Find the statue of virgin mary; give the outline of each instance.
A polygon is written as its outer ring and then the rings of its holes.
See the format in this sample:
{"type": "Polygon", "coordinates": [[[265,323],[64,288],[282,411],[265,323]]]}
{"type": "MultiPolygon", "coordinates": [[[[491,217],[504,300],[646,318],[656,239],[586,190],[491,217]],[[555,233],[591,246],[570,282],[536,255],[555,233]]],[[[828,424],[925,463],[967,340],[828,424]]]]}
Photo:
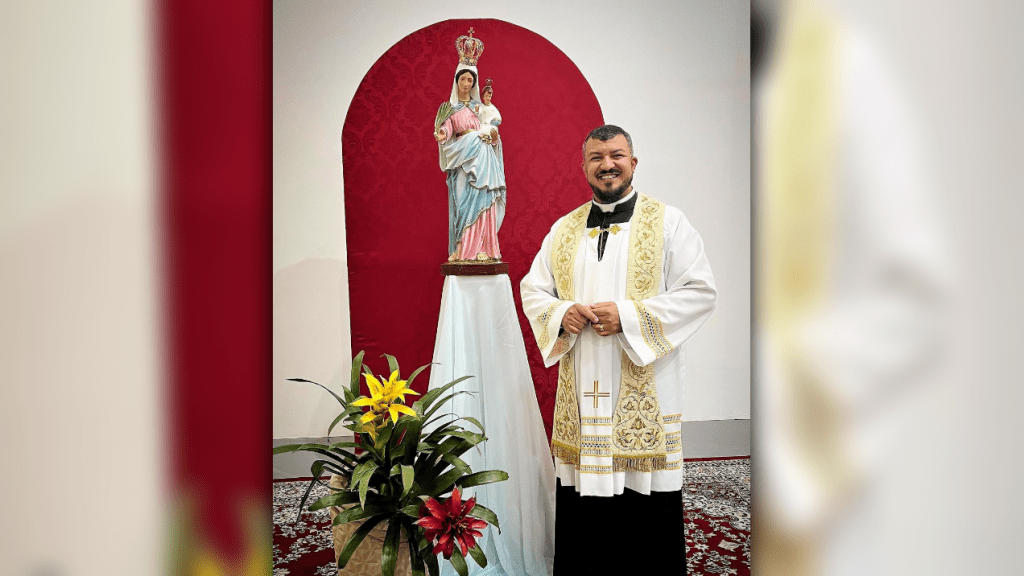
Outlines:
{"type": "Polygon", "coordinates": [[[506,190],[501,143],[496,126],[480,122],[481,105],[476,62],[483,49],[483,43],[472,37],[472,30],[469,36],[462,36],[455,42],[461,58],[456,70],[449,100],[441,104],[435,123],[434,136],[438,143],[440,167],[446,173],[449,196],[449,262],[461,261],[492,262],[501,260],[497,234],[505,213],[506,190]]]}

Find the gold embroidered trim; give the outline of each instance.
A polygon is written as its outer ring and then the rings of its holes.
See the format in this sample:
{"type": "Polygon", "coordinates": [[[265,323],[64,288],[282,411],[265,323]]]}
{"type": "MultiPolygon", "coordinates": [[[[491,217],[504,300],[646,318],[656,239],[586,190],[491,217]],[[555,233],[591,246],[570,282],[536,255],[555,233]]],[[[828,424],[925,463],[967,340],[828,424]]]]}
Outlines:
{"type": "Polygon", "coordinates": [[[552,249],[552,262],[556,291],[560,299],[570,301],[574,299],[574,266],[580,240],[584,231],[587,217],[590,209],[590,203],[588,202],[570,213],[559,226],[555,234],[552,249]]]}
{"type": "Polygon", "coordinates": [[[642,302],[635,300],[633,302],[640,323],[641,333],[645,342],[656,354],[656,358],[660,358],[672,351],[674,347],[665,337],[661,321],[654,315],[649,310],[642,302]]]}
{"type": "Polygon", "coordinates": [[[657,295],[662,277],[664,242],[664,221],[665,205],[645,195],[639,195],[634,214],[635,225],[631,225],[629,256],[627,276],[626,298],[633,300],[641,300],[657,295]]]}
{"type": "Polygon", "coordinates": [[[571,464],[578,464],[580,455],[580,418],[577,393],[575,383],[575,371],[573,354],[567,354],[560,359],[559,377],[556,396],[554,425],[552,433],[552,454],[571,464]]]}
{"type": "Polygon", "coordinates": [[[552,456],[557,457],[567,464],[578,465],[580,455],[580,451],[578,447],[568,446],[560,442],[553,440],[551,447],[552,456]]]}
{"type": "Polygon", "coordinates": [[[677,461],[671,461],[667,462],[665,469],[668,470],[681,470],[683,461],[679,460],[677,461]]]}
{"type": "MultiPolygon", "coordinates": [[[[559,377],[557,389],[551,447],[552,454],[569,464],[578,465],[580,457],[580,416],[576,386],[573,354],[567,354],[560,359],[559,377]]],[[[572,301],[574,297],[574,275],[576,255],[590,209],[589,202],[572,211],[558,227],[555,233],[552,249],[552,264],[557,296],[564,301],[572,301]]],[[[567,347],[569,335],[567,333],[558,339],[567,347]]],[[[556,342],[555,349],[559,348],[560,344],[556,342]]]]}
{"type": "Polygon", "coordinates": [[[623,229],[616,224],[608,228],[603,230],[599,228],[595,228],[591,230],[587,235],[591,238],[595,238],[603,231],[610,231],[614,235],[621,231],[623,229]]]}
{"type": "Polygon", "coordinates": [[[550,339],[548,323],[556,308],[558,308],[562,303],[561,301],[557,301],[549,306],[541,315],[537,317],[536,322],[540,326],[538,344],[541,350],[544,350],[550,342],[550,339]]]}
{"type": "Polygon", "coordinates": [[[580,473],[587,474],[611,474],[613,470],[612,466],[594,465],[583,465],[577,467],[580,473]]]}
{"type": "Polygon", "coordinates": [[[663,421],[665,424],[676,423],[680,423],[682,415],[680,414],[674,414],[670,415],[663,415],[663,421]]]}
{"type": "Polygon", "coordinates": [[[610,426],[612,423],[612,419],[609,417],[581,417],[581,424],[585,426],[610,426]]]}
{"type": "Polygon", "coordinates": [[[666,440],[665,445],[667,454],[672,454],[682,452],[681,437],[681,432],[670,432],[666,434],[666,440]]]}
{"type": "MultiPolygon", "coordinates": [[[[624,351],[621,357],[621,380],[618,400],[613,416],[613,465],[615,470],[643,472],[666,469],[665,432],[655,385],[653,363],[642,367],[633,363],[624,351]]],[[[629,260],[627,266],[626,298],[635,302],[657,295],[661,281],[664,243],[664,204],[644,195],[639,195],[630,232],[629,260]]]]}
{"type": "Polygon", "coordinates": [[[656,470],[663,470],[667,468],[667,462],[666,457],[663,453],[662,455],[647,455],[627,456],[617,455],[613,456],[613,469],[617,472],[650,472],[656,470]]]}
{"type": "Polygon", "coordinates": [[[606,435],[583,435],[581,445],[581,454],[585,456],[610,457],[612,454],[611,437],[606,435]]]}
{"type": "Polygon", "coordinates": [[[564,331],[557,339],[548,356],[550,359],[557,356],[568,350],[571,337],[570,333],[564,331]]]}
{"type": "Polygon", "coordinates": [[[622,352],[621,366],[622,376],[619,397],[613,417],[613,453],[615,460],[614,464],[617,471],[647,471],[655,469],[663,469],[666,453],[664,427],[660,414],[660,407],[654,384],[654,364],[641,367],[633,363],[625,352],[622,352]]]}

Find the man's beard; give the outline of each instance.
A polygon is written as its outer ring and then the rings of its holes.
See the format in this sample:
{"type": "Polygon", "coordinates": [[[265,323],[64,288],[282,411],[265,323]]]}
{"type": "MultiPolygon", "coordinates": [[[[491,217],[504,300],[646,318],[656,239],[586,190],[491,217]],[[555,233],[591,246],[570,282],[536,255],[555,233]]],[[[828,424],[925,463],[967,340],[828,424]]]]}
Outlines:
{"type": "Polygon", "coordinates": [[[620,200],[631,185],[632,177],[628,177],[621,186],[610,191],[606,191],[588,181],[596,199],[601,203],[605,204],[609,204],[620,200]]]}

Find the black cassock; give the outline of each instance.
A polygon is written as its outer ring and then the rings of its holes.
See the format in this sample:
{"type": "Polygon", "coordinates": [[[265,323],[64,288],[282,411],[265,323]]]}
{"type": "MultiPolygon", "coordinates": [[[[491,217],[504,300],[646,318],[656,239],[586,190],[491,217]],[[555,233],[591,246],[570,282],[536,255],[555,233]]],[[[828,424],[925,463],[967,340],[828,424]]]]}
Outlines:
{"type": "Polygon", "coordinates": [[[686,575],[684,517],[682,491],[666,492],[652,492],[648,495],[643,495],[627,488],[622,495],[609,497],[595,496],[580,496],[574,487],[564,486],[559,481],[556,491],[556,509],[554,576],[597,575],[686,575]]]}

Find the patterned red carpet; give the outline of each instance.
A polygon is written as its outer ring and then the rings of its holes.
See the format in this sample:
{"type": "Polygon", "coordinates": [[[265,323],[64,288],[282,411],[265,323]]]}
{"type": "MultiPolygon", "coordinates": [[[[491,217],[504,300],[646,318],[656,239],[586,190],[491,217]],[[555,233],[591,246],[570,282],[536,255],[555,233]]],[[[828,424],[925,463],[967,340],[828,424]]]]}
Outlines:
{"type": "MultiPolygon", "coordinates": [[[[689,575],[709,575],[750,576],[750,458],[734,459],[695,460],[686,462],[686,482],[684,489],[686,527],[686,555],[689,575]]],[[[273,489],[273,536],[274,576],[324,576],[336,574],[333,564],[334,556],[329,528],[329,513],[325,510],[314,513],[304,512],[296,523],[296,507],[309,480],[301,481],[275,481],[273,489]]],[[[320,487],[311,496],[314,500],[326,494],[326,488],[320,487]]]]}
{"type": "Polygon", "coordinates": [[[750,458],[686,461],[686,479],[684,490],[687,566],[689,575],[725,575],[750,576],[750,536],[751,524],[750,501],[750,458]]]}

